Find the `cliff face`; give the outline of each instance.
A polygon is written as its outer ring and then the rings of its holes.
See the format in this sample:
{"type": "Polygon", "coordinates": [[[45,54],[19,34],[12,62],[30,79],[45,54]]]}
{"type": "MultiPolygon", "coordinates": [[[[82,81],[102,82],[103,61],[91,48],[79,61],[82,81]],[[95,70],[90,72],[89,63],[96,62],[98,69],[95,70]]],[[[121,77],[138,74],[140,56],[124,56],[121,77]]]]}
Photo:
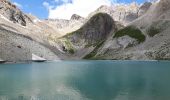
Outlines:
{"type": "Polygon", "coordinates": [[[14,5],[7,0],[0,0],[0,58],[4,60],[11,61],[12,61],[32,60],[32,54],[34,54],[40,57],[51,60],[55,59],[59,59],[63,57],[57,57],[60,56],[60,53],[57,48],[55,51],[54,48],[48,41],[48,36],[52,34],[56,34],[54,35],[58,37],[60,36],[56,30],[49,26],[47,24],[35,17],[34,16],[25,14],[14,5]]]}
{"type": "Polygon", "coordinates": [[[125,25],[127,25],[131,22],[143,15],[145,14],[152,4],[151,2],[145,2],[144,4],[140,5],[138,5],[138,4],[134,2],[130,4],[121,4],[117,5],[107,6],[104,5],[100,7],[95,11],[90,14],[89,17],[91,17],[96,14],[99,13],[106,13],[110,15],[115,21],[118,21],[125,25]]]}
{"type": "Polygon", "coordinates": [[[116,24],[115,23],[111,17],[107,14],[102,13],[98,13],[92,17],[79,29],[62,37],[55,41],[53,42],[57,42],[59,45],[61,51],[66,52],[72,54],[73,58],[81,57],[85,54],[89,52],[89,49],[91,52],[91,48],[92,48],[99,44],[104,42],[111,33],[112,32],[117,30],[116,24]]]}
{"type": "Polygon", "coordinates": [[[169,8],[170,3],[169,0],[160,0],[160,2],[157,2],[152,5],[146,13],[139,18],[135,20],[126,27],[122,29],[115,33],[114,34],[112,38],[108,39],[104,46],[100,47],[97,52],[97,54],[92,58],[98,59],[96,58],[103,59],[125,59],[144,60],[149,60],[147,59],[154,60],[169,60],[170,58],[170,54],[169,50],[170,50],[169,46],[170,42],[170,37],[169,33],[170,29],[170,21],[169,23],[170,16],[169,18],[170,6],[169,8]],[[142,40],[141,42],[138,40],[142,40]]]}
{"type": "Polygon", "coordinates": [[[110,15],[115,21],[118,21],[125,25],[126,24],[127,24],[132,21],[136,19],[137,17],[137,13],[138,5],[132,4],[134,5],[130,4],[132,5],[125,5],[107,6],[104,5],[100,7],[95,11],[90,14],[89,17],[89,18],[94,15],[98,13],[106,13],[110,15]],[[131,7],[132,6],[134,7],[131,7]]]}
{"type": "Polygon", "coordinates": [[[32,22],[32,21],[28,16],[23,13],[13,4],[7,0],[0,0],[0,12],[1,16],[3,16],[10,20],[11,21],[15,23],[22,24],[20,25],[26,26],[26,24],[32,22]]]}
{"type": "Polygon", "coordinates": [[[83,38],[85,41],[85,43],[90,44],[90,45],[98,43],[98,41],[100,41],[105,40],[113,28],[115,28],[114,22],[112,18],[107,14],[101,13],[99,13],[95,15],[88,20],[81,28],[74,32],[65,36],[63,36],[71,40],[74,44],[79,43],[77,40],[81,41],[83,38]]]}

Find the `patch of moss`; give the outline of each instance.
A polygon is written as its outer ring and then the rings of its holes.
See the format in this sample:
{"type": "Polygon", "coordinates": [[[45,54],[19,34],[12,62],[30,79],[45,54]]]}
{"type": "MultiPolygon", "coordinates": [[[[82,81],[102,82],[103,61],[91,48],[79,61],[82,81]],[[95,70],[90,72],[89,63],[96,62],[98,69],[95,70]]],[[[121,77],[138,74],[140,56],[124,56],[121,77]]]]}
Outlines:
{"type": "Polygon", "coordinates": [[[160,33],[160,29],[157,28],[152,26],[153,27],[151,27],[147,30],[147,34],[151,37],[155,36],[156,34],[160,33]]]}
{"type": "Polygon", "coordinates": [[[113,38],[117,38],[127,35],[131,37],[132,38],[133,38],[137,39],[139,43],[146,41],[145,40],[145,35],[142,34],[141,30],[133,26],[129,26],[127,27],[126,27],[116,32],[113,38]]]}
{"type": "Polygon", "coordinates": [[[85,56],[83,59],[93,59],[93,57],[97,54],[97,50],[103,45],[104,41],[100,41],[102,42],[98,43],[94,50],[85,56]]]}

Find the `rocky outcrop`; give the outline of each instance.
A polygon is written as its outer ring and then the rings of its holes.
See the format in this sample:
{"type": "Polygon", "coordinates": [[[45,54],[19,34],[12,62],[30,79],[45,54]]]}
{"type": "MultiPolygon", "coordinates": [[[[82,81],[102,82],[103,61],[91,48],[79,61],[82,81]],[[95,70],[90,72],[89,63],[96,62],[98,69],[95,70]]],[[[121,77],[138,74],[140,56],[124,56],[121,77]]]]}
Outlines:
{"type": "Polygon", "coordinates": [[[7,0],[1,0],[0,3],[0,14],[9,20],[15,23],[22,24],[20,25],[26,26],[27,23],[32,22],[32,20],[18,9],[17,6],[11,3],[7,0]]]}
{"type": "Polygon", "coordinates": [[[101,41],[105,40],[112,30],[116,31],[116,27],[114,22],[111,16],[107,14],[103,13],[99,13],[95,15],[88,20],[81,28],[76,31],[65,36],[63,37],[69,39],[72,43],[77,44],[75,43],[80,43],[80,41],[84,40],[84,44],[85,43],[89,45],[92,45],[98,43],[100,41],[101,41]]]}
{"type": "Polygon", "coordinates": [[[133,21],[138,18],[138,14],[136,13],[130,12],[125,15],[125,20],[124,18],[125,22],[129,23],[133,21]]]}
{"type": "Polygon", "coordinates": [[[71,20],[84,20],[84,18],[79,15],[75,14],[73,14],[70,19],[71,20]]]}
{"type": "Polygon", "coordinates": [[[57,43],[60,44],[60,47],[63,52],[67,53],[72,54],[72,56],[79,59],[83,57],[94,49],[97,46],[101,45],[106,40],[108,36],[117,30],[117,23],[115,22],[114,21],[111,16],[105,13],[98,13],[92,17],[79,29],[71,33],[69,33],[61,38],[60,37],[57,43]]]}
{"type": "Polygon", "coordinates": [[[141,16],[145,14],[151,6],[153,4],[150,2],[146,2],[140,6],[139,9],[138,16],[141,16]]]}
{"type": "Polygon", "coordinates": [[[117,44],[119,44],[122,48],[123,46],[123,49],[130,47],[132,47],[138,44],[139,43],[137,39],[131,38],[130,36],[126,35],[125,36],[119,37],[117,40],[117,44]]]}
{"type": "MultiPolygon", "coordinates": [[[[138,28],[138,30],[140,30],[143,35],[140,35],[139,37],[139,32],[135,31],[133,32],[136,34],[132,35],[129,34],[130,33],[134,31],[130,31],[126,28],[123,28],[124,31],[119,30],[119,35],[117,36],[121,37],[116,39],[111,38],[106,41],[104,45],[99,48],[97,52],[98,52],[94,57],[93,55],[93,59],[114,59],[137,60],[168,60],[170,59],[169,44],[170,37],[169,33],[170,29],[169,24],[170,26],[170,6],[169,8],[170,1],[168,0],[161,0],[158,2],[153,3],[147,12],[139,18],[131,23],[129,24],[138,28]],[[145,37],[146,37],[143,42],[139,43],[137,43],[136,39],[138,40],[139,39],[144,36],[145,37]],[[123,37],[125,36],[121,34],[125,34],[128,33],[130,37],[131,35],[132,37],[131,38],[123,37]],[[112,43],[112,45],[108,45],[111,43],[112,43]],[[135,36],[136,38],[132,38],[135,36]],[[136,35],[137,37],[138,35],[138,39],[137,38],[136,35]],[[130,45],[133,44],[133,46],[130,45]]],[[[114,33],[117,34],[117,33],[118,32],[114,33]]]]}
{"type": "Polygon", "coordinates": [[[115,21],[118,21],[125,25],[126,25],[130,22],[138,18],[138,13],[137,15],[138,11],[139,5],[136,4],[136,3],[132,3],[128,5],[122,4],[123,5],[119,4],[121,5],[106,6],[104,5],[100,7],[95,11],[90,14],[89,17],[89,18],[97,13],[106,13],[110,15],[115,21]]]}
{"type": "Polygon", "coordinates": [[[47,60],[34,54],[32,54],[32,61],[39,62],[43,62],[47,60]]]}
{"type": "Polygon", "coordinates": [[[130,3],[132,4],[122,4],[109,6],[103,5],[96,10],[97,11],[92,12],[89,16],[89,18],[96,14],[97,13],[106,13],[110,15],[115,21],[118,21],[125,25],[129,25],[128,24],[136,19],[141,16],[145,14],[152,4],[153,3],[147,2],[146,2],[142,5],[141,6],[134,2],[130,3]]]}

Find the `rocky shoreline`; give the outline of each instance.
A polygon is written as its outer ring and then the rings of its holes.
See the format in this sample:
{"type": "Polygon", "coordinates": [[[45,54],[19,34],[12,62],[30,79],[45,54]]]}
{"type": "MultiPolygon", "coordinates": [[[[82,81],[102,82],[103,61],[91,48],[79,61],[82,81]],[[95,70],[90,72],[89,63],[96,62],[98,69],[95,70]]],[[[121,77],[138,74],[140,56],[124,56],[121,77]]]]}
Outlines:
{"type": "Polygon", "coordinates": [[[111,61],[115,62],[113,61],[119,62],[123,61],[124,62],[128,62],[126,61],[131,62],[131,61],[134,62],[170,62],[170,60],[88,60],[82,59],[84,60],[53,60],[39,61],[30,61],[32,60],[24,61],[3,61],[1,62],[0,60],[0,64],[22,64],[29,63],[27,64],[36,63],[47,63],[52,62],[65,61],[111,61]]]}
{"type": "Polygon", "coordinates": [[[35,61],[31,60],[26,60],[28,61],[0,61],[0,64],[12,64],[25,63],[31,63],[35,62],[39,63],[46,62],[52,62],[49,60],[39,60],[35,61]]]}

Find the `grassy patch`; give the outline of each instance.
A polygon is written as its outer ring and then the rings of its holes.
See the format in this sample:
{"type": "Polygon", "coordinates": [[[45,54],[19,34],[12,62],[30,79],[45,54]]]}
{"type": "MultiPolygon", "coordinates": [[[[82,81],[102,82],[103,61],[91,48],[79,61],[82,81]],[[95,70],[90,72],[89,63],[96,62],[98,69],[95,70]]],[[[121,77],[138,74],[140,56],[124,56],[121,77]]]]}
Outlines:
{"type": "Polygon", "coordinates": [[[74,49],[72,43],[70,41],[66,40],[65,43],[66,46],[69,53],[73,54],[74,53],[74,49]]]}
{"type": "Polygon", "coordinates": [[[65,39],[62,40],[66,49],[69,53],[74,54],[75,50],[74,52],[74,48],[72,44],[69,40],[65,39]]]}
{"type": "Polygon", "coordinates": [[[145,41],[145,37],[142,33],[141,30],[133,26],[129,26],[127,27],[126,27],[116,32],[113,38],[117,38],[127,35],[131,37],[132,38],[133,38],[137,39],[139,43],[144,42],[145,41]]]}
{"type": "Polygon", "coordinates": [[[101,41],[95,48],[93,51],[86,55],[83,59],[91,59],[97,54],[97,50],[103,45],[104,41],[101,41]]]}

